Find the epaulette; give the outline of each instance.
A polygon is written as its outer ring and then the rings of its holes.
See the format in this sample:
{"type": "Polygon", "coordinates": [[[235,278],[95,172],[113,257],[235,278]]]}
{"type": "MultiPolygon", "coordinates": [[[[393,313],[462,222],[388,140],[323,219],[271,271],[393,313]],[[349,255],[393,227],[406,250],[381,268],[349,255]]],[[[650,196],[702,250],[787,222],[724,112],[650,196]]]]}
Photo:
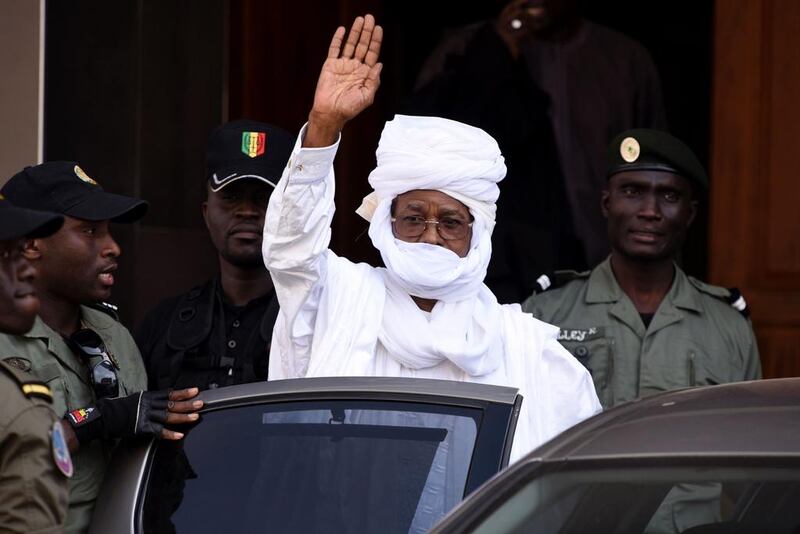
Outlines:
{"type": "Polygon", "coordinates": [[[52,403],[53,399],[52,392],[48,386],[42,382],[37,380],[30,374],[3,360],[0,363],[0,368],[3,371],[18,384],[23,394],[27,397],[36,397],[52,403]]]}
{"type": "Polygon", "coordinates": [[[739,312],[744,318],[749,318],[750,312],[746,302],[740,290],[736,287],[728,288],[708,284],[690,276],[688,278],[690,282],[694,286],[700,291],[720,299],[724,301],[739,312]]]}
{"type": "Polygon", "coordinates": [[[536,280],[533,287],[533,293],[538,294],[548,290],[555,289],[564,285],[573,280],[587,278],[591,273],[591,271],[559,270],[541,274],[536,280]]]}
{"type": "Polygon", "coordinates": [[[108,315],[113,319],[118,322],[120,321],[118,313],[118,307],[112,304],[104,302],[98,302],[86,305],[91,308],[102,312],[108,315]]]}

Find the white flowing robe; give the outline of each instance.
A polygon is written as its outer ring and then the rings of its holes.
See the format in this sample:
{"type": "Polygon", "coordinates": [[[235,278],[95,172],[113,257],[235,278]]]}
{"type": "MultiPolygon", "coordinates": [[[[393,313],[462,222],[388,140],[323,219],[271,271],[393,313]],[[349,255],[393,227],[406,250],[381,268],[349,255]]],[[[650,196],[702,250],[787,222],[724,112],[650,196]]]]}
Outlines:
{"type": "Polygon", "coordinates": [[[394,358],[378,340],[386,294],[382,269],[365,264],[355,264],[329,250],[330,225],[334,212],[334,180],[333,161],[339,143],[323,148],[301,148],[304,127],[281,179],[271,197],[266,215],[263,242],[264,261],[271,274],[281,309],[273,333],[268,379],[331,376],[391,376],[466,381],[516,387],[524,397],[511,453],[512,462],[569,427],[601,410],[589,372],[556,341],[558,328],[542,322],[523,312],[518,304],[502,305],[502,362],[497,369],[483,376],[471,376],[448,360],[431,367],[415,369],[404,366],[394,358]]]}

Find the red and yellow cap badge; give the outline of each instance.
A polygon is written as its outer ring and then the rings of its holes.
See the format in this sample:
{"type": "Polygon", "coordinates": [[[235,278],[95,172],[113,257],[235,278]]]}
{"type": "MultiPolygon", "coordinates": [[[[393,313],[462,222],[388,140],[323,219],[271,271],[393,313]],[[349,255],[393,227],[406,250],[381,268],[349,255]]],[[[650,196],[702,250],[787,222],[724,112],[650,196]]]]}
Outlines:
{"type": "Polygon", "coordinates": [[[252,159],[265,153],[266,138],[266,132],[242,132],[242,144],[241,151],[252,159]]]}

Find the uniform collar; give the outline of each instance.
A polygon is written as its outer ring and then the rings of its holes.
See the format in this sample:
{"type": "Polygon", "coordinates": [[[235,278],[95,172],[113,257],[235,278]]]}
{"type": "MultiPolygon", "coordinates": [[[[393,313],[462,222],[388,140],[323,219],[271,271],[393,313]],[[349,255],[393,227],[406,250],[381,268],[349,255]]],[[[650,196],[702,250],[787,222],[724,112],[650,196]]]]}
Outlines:
{"type": "Polygon", "coordinates": [[[22,335],[22,337],[31,338],[48,338],[56,333],[46,325],[41,318],[37,315],[35,319],[34,324],[30,331],[22,335]]]}
{"type": "MultiPolygon", "coordinates": [[[[82,305],[80,306],[81,318],[88,327],[94,330],[105,330],[109,328],[114,324],[114,320],[106,314],[100,311],[82,305]]],[[[52,329],[37,315],[35,319],[34,324],[30,331],[23,335],[23,337],[32,338],[41,338],[62,337],[52,329]]]]}
{"type": "MultiPolygon", "coordinates": [[[[614,275],[610,262],[610,255],[590,273],[586,297],[586,303],[594,303],[617,302],[625,296],[614,275]]],[[[675,307],[699,312],[703,311],[699,301],[697,293],[693,288],[684,272],[678,265],[674,263],[675,271],[675,276],[672,284],[664,299],[675,307]]]]}
{"type": "Polygon", "coordinates": [[[618,302],[624,295],[614,275],[610,262],[610,255],[592,271],[589,277],[586,298],[586,303],[595,303],[618,302]]]}
{"type": "Polygon", "coordinates": [[[698,293],[691,284],[687,276],[677,264],[675,266],[675,276],[672,286],[665,299],[673,304],[675,307],[690,310],[699,313],[703,310],[700,302],[698,293]]]}
{"type": "Polygon", "coordinates": [[[227,312],[232,313],[237,311],[240,312],[249,311],[252,309],[269,306],[268,305],[275,295],[274,288],[264,294],[251,299],[244,306],[235,306],[224,293],[219,275],[217,275],[214,280],[214,290],[219,300],[222,304],[227,312]]]}
{"type": "Polygon", "coordinates": [[[95,330],[105,330],[111,328],[117,322],[105,312],[81,305],[81,317],[88,327],[95,330]]]}
{"type": "Polygon", "coordinates": [[[693,289],[685,273],[675,263],[675,276],[671,286],[657,310],[649,326],[645,328],[633,304],[620,287],[612,270],[609,257],[592,271],[589,279],[586,297],[586,303],[615,303],[609,307],[609,313],[616,317],[631,328],[641,337],[652,334],[682,319],[684,315],[680,310],[688,310],[698,313],[702,312],[697,293],[693,289]]]}

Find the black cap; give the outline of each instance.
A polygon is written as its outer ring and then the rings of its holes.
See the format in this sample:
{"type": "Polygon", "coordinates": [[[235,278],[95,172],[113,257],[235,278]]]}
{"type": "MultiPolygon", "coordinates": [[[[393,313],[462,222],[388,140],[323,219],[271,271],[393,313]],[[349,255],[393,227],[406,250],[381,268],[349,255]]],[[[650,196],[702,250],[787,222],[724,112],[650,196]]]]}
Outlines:
{"type": "Polygon", "coordinates": [[[106,192],[74,162],[56,161],[25,168],[10,179],[0,191],[7,198],[17,206],[56,213],[90,221],[111,220],[117,222],[135,222],[145,215],[148,207],[147,202],[130,197],[106,192]]]}
{"type": "Polygon", "coordinates": [[[0,240],[9,240],[27,237],[33,238],[46,237],[58,231],[64,222],[64,218],[60,215],[53,213],[31,210],[15,206],[0,194],[0,240]]]}
{"type": "Polygon", "coordinates": [[[257,179],[275,187],[291,154],[295,141],[293,136],[279,127],[250,120],[237,120],[225,124],[215,129],[210,135],[207,154],[207,178],[212,190],[216,192],[232,182],[242,179],[257,179]]]}
{"type": "Polygon", "coordinates": [[[632,170],[651,170],[668,172],[682,176],[704,189],[708,189],[708,179],[704,168],[692,151],[683,142],[663,131],[647,129],[632,129],[617,135],[611,143],[608,150],[608,178],[620,172],[632,170]]]}

